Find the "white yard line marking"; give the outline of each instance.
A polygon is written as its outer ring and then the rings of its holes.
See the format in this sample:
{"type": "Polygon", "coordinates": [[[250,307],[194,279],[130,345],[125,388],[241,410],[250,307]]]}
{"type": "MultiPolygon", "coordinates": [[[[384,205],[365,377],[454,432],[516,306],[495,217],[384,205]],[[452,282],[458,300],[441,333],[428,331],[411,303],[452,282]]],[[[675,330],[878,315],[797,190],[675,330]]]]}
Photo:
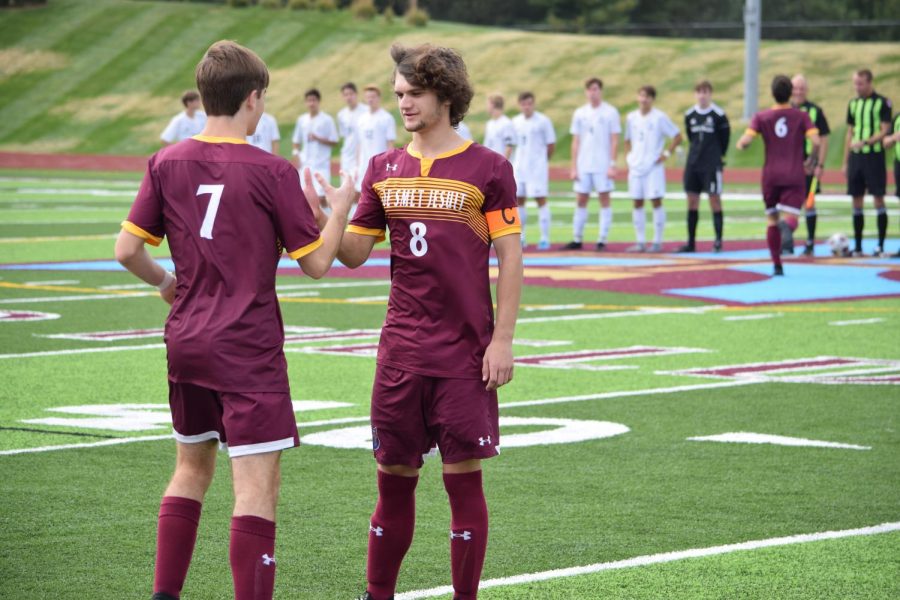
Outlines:
{"type": "Polygon", "coordinates": [[[742,315],[736,316],[732,316],[724,317],[722,321],[737,321],[758,320],[769,319],[783,316],[783,313],[763,313],[761,314],[742,315]]]}
{"type": "Polygon", "coordinates": [[[150,287],[147,283],[131,283],[127,284],[107,285],[99,286],[98,289],[107,290],[129,290],[146,289],[150,287]]]}
{"type": "Polygon", "coordinates": [[[312,290],[307,291],[283,292],[278,292],[278,298],[287,298],[310,297],[319,297],[321,293],[318,291],[312,290]]]}
{"type": "Polygon", "coordinates": [[[534,317],[518,319],[517,324],[528,323],[538,323],[564,321],[632,317],[675,314],[703,314],[712,310],[718,310],[722,308],[720,305],[711,305],[707,306],[693,307],[653,308],[645,308],[637,307],[633,310],[599,313],[594,313],[541,317],[534,317]]]}
{"type": "Polygon", "coordinates": [[[129,294],[98,294],[46,297],[33,297],[11,298],[0,299],[0,304],[28,304],[32,303],[65,302],[91,300],[126,299],[127,298],[139,298],[159,295],[155,291],[153,292],[136,292],[129,294]]]}
{"type": "Polygon", "coordinates": [[[132,346],[113,346],[94,348],[87,348],[63,350],[21,353],[5,354],[0,354],[0,359],[10,359],[55,356],[105,352],[113,352],[131,350],[158,349],[165,348],[165,343],[152,344],[132,346]]]}
{"type": "Polygon", "coordinates": [[[321,283],[289,284],[285,285],[279,285],[275,288],[278,292],[282,291],[306,289],[350,288],[359,287],[373,287],[390,285],[390,280],[374,280],[372,281],[331,282],[321,283]]]}
{"type": "Polygon", "coordinates": [[[0,243],[13,243],[17,244],[26,243],[67,242],[72,241],[87,241],[94,240],[113,239],[117,237],[117,233],[111,234],[98,234],[84,235],[62,236],[46,236],[24,237],[4,237],[0,238],[0,243]]]}
{"type": "MultiPolygon", "coordinates": [[[[71,279],[67,280],[58,280],[36,281],[32,281],[24,282],[24,285],[29,286],[40,286],[53,285],[66,286],[77,285],[81,282],[78,280],[74,280],[71,279]]],[[[145,283],[142,287],[147,287],[145,283]]]]}
{"type": "Polygon", "coordinates": [[[847,320],[829,322],[829,325],[834,326],[848,326],[857,325],[874,324],[886,321],[882,318],[871,318],[869,319],[847,320]]]}
{"type": "Polygon", "coordinates": [[[371,296],[359,297],[347,298],[346,302],[356,303],[377,302],[385,302],[390,298],[387,296],[380,295],[376,296],[371,296]]]}
{"type": "MultiPolygon", "coordinates": [[[[891,522],[862,528],[794,535],[790,536],[749,541],[704,548],[699,548],[640,556],[628,559],[505,577],[481,581],[480,589],[513,585],[580,576],[593,573],[673,562],[685,559],[722,555],[737,552],[853,537],[874,535],[900,531],[900,522],[891,522]]],[[[423,590],[418,590],[401,593],[394,596],[398,600],[410,600],[435,597],[454,593],[451,585],[423,590]]]]}
{"type": "Polygon", "coordinates": [[[583,309],[586,305],[582,303],[583,304],[563,304],[557,305],[537,306],[533,306],[525,307],[523,310],[527,312],[540,311],[551,311],[564,310],[583,309]]]}
{"type": "Polygon", "coordinates": [[[870,450],[871,446],[864,446],[794,437],[748,432],[731,432],[716,435],[689,437],[688,441],[706,441],[728,443],[766,444],[787,446],[816,447],[861,450],[870,450]]]}

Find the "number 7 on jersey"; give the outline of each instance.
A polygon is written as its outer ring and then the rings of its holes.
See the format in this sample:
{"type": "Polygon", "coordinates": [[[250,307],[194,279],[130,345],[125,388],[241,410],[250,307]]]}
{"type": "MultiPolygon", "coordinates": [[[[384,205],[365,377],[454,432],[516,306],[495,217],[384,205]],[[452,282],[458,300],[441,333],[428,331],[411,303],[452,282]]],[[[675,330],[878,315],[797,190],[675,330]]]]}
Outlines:
{"type": "Polygon", "coordinates": [[[224,188],[224,185],[199,185],[196,195],[198,196],[208,194],[211,196],[200,230],[200,238],[213,239],[212,232],[214,223],[217,213],[224,188]]]}

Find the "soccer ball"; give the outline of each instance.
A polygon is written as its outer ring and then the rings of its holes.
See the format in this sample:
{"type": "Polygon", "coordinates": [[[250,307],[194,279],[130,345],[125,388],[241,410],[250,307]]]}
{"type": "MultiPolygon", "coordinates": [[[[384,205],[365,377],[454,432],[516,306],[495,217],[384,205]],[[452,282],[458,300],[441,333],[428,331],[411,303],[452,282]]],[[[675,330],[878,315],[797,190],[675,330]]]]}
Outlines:
{"type": "Polygon", "coordinates": [[[827,243],[831,250],[833,255],[841,257],[849,255],[849,239],[844,233],[835,233],[828,238],[827,243]]]}

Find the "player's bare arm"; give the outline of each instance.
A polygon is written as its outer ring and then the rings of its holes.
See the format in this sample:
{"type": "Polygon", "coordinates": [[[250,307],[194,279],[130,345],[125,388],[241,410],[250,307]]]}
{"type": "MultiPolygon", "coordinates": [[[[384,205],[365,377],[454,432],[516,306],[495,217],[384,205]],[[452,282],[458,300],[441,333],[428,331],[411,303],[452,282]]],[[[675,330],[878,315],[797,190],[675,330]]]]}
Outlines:
{"type": "Polygon", "coordinates": [[[130,272],[149,285],[156,287],[160,290],[160,297],[170,305],[174,302],[176,285],[175,276],[167,271],[154,260],[147,251],[143,239],[123,229],[120,232],[115,245],[115,259],[130,272]]]}
{"type": "Polygon", "coordinates": [[[750,145],[753,140],[755,136],[753,133],[745,132],[737,142],[735,147],[739,150],[745,150],[750,145]]]}
{"type": "Polygon", "coordinates": [[[669,148],[665,149],[656,162],[661,163],[666,161],[675,151],[678,146],[682,143],[683,137],[680,132],[675,135],[670,144],[669,148]]]}
{"type": "Polygon", "coordinates": [[[547,145],[547,156],[548,160],[551,158],[555,149],[555,143],[552,143],[547,145]]]}
{"type": "Polygon", "coordinates": [[[493,390],[511,381],[513,376],[513,365],[512,344],[516,320],[520,302],[523,273],[522,253],[519,235],[507,235],[493,241],[499,264],[499,273],[497,285],[497,312],[492,339],[485,352],[483,363],[483,378],[487,390],[493,390]]]}
{"type": "Polygon", "coordinates": [[[576,134],[572,134],[571,151],[571,158],[572,162],[570,178],[574,180],[578,179],[577,160],[580,144],[580,136],[576,134]]]}
{"type": "Polygon", "coordinates": [[[609,148],[610,164],[607,171],[607,176],[611,179],[615,178],[617,174],[617,164],[616,166],[618,151],[619,139],[620,135],[617,133],[612,133],[610,136],[610,144],[609,148]]]}
{"type": "Polygon", "coordinates": [[[847,173],[847,168],[854,132],[854,128],[852,125],[848,125],[847,130],[845,136],[845,140],[843,158],[841,170],[844,175],[848,174],[847,173]]]}
{"type": "MultiPolygon", "coordinates": [[[[314,174],[325,192],[325,196],[332,209],[332,214],[322,221],[321,217],[322,213],[314,209],[317,223],[324,222],[324,226],[321,230],[322,245],[299,259],[298,262],[304,273],[315,279],[319,279],[328,272],[340,248],[342,236],[347,224],[349,210],[352,204],[353,192],[353,180],[351,176],[341,172],[342,182],[340,188],[335,188],[319,173],[314,174]]],[[[307,199],[316,198],[315,192],[312,181],[312,176],[309,169],[304,169],[303,178],[303,191],[307,199]]]]}

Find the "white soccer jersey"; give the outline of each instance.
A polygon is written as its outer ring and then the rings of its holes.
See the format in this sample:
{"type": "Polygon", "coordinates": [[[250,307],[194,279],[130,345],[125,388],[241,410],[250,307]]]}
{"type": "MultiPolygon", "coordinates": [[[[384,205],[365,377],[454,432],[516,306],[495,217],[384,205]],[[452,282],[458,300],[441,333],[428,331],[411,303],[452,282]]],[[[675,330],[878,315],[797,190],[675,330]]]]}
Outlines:
{"type": "Polygon", "coordinates": [[[500,154],[505,156],[507,147],[515,145],[516,132],[511,119],[505,115],[502,115],[495,119],[489,119],[486,123],[485,127],[484,146],[500,154]]]}
{"type": "Polygon", "coordinates": [[[511,119],[516,132],[515,149],[512,161],[517,180],[535,172],[548,170],[547,146],[556,142],[555,132],[549,118],[541,112],[535,111],[530,118],[526,118],[522,113],[511,119]]]}
{"type": "Polygon", "coordinates": [[[280,140],[280,133],[276,119],[271,115],[267,113],[263,113],[254,133],[246,138],[248,143],[271,153],[273,149],[273,142],[280,140]]]}
{"type": "Polygon", "coordinates": [[[309,139],[310,133],[333,142],[338,142],[337,130],[333,118],[324,112],[320,112],[314,117],[307,113],[299,117],[296,123],[292,139],[293,143],[301,145],[300,156],[300,168],[306,167],[322,170],[330,170],[331,147],[327,144],[309,139]]]}
{"type": "Polygon", "coordinates": [[[465,140],[472,140],[474,139],[469,128],[465,123],[461,121],[456,128],[457,133],[465,140]]]}
{"type": "Polygon", "coordinates": [[[647,174],[656,164],[664,148],[666,138],[671,138],[679,133],[679,129],[669,118],[666,114],[653,107],[646,115],[642,115],[638,109],[633,111],[626,117],[625,139],[631,143],[631,150],[626,157],[629,170],[639,175],[647,174]]]}
{"type": "Polygon", "coordinates": [[[358,119],[357,123],[358,129],[358,162],[359,176],[357,180],[358,185],[362,180],[370,159],[374,156],[388,150],[388,143],[396,140],[396,124],[393,116],[381,107],[374,113],[367,109],[358,119]]]}
{"type": "Polygon", "coordinates": [[[340,154],[341,162],[341,169],[348,173],[353,173],[356,169],[356,164],[358,140],[358,120],[361,115],[369,110],[368,107],[362,104],[358,104],[354,110],[347,105],[339,111],[337,115],[338,132],[343,141],[340,154]]]}
{"type": "Polygon", "coordinates": [[[195,112],[193,117],[189,117],[186,112],[182,112],[174,116],[162,133],[160,138],[167,143],[173,143],[190,138],[201,133],[206,123],[206,114],[199,110],[195,112]]]}
{"type": "Polygon", "coordinates": [[[570,134],[579,136],[579,146],[576,166],[579,173],[606,173],[610,165],[610,135],[621,133],[620,118],[618,110],[609,104],[604,102],[595,108],[588,103],[574,111],[570,129],[570,134]]]}

